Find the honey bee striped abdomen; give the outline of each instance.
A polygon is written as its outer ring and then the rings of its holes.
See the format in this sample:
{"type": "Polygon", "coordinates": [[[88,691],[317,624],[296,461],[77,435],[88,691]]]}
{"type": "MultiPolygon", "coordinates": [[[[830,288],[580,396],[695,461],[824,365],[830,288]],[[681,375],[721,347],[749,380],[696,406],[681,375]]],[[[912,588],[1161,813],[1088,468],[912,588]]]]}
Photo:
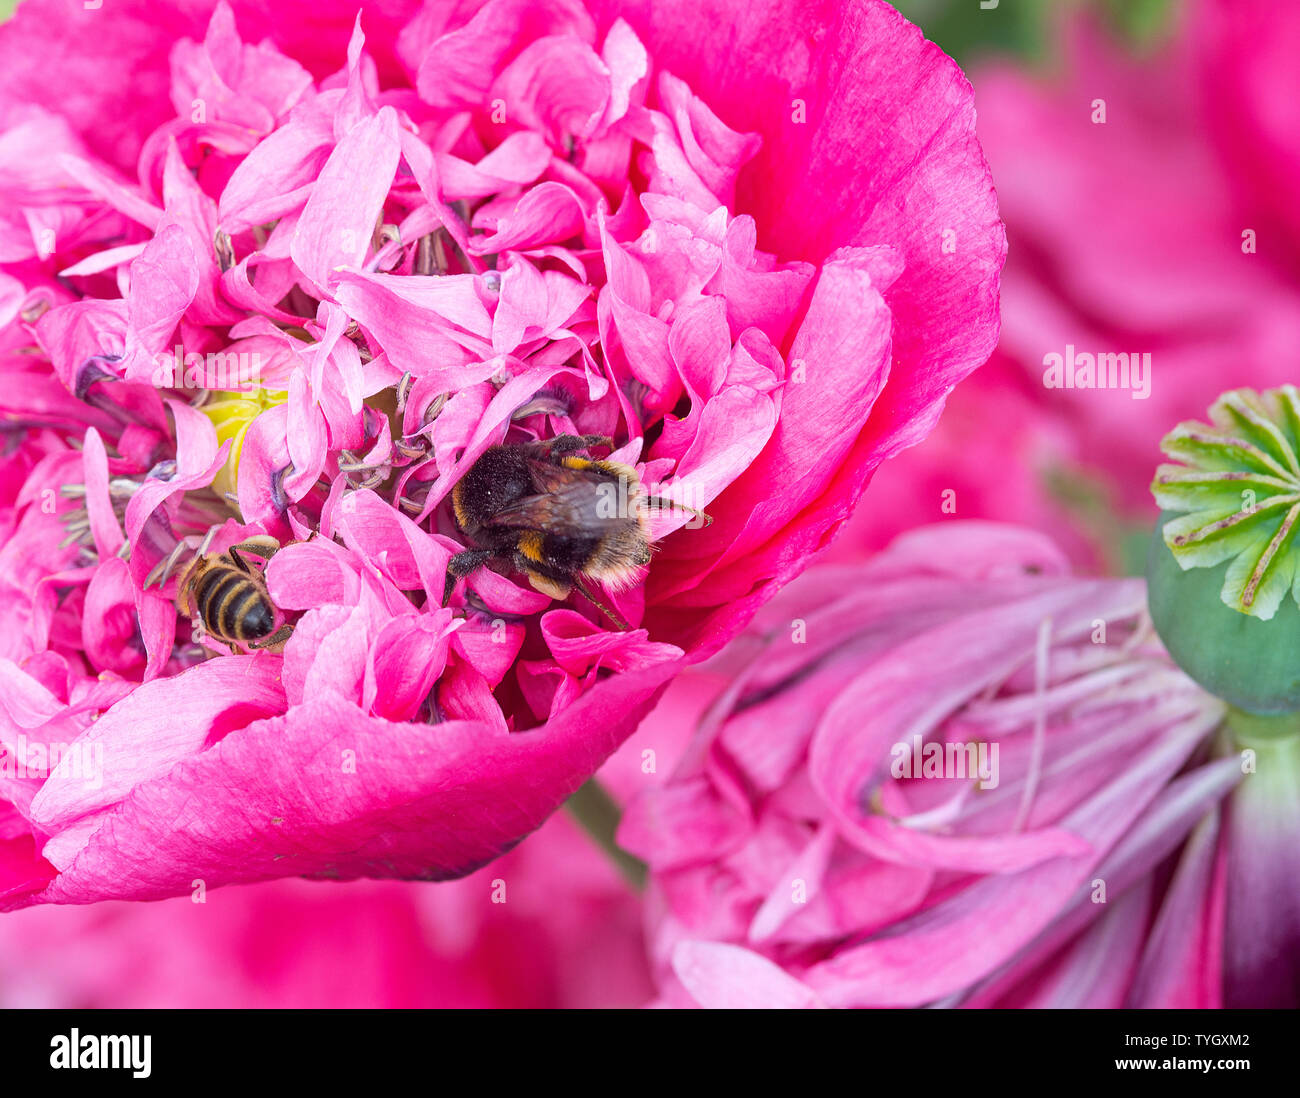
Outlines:
{"type": "Polygon", "coordinates": [[[251,648],[269,647],[282,643],[292,632],[287,624],[275,630],[276,609],[271,599],[261,570],[249,564],[241,552],[269,558],[279,547],[273,538],[259,537],[250,539],[221,553],[199,555],[189,565],[179,584],[178,601],[182,612],[197,618],[205,631],[237,653],[241,644],[251,648]]]}

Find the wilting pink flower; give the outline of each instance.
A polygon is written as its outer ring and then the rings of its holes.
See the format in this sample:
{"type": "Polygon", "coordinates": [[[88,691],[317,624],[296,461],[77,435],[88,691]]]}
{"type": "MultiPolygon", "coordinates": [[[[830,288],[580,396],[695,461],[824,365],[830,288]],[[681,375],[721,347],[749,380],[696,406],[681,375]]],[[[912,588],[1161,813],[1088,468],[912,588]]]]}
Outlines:
{"type": "MultiPolygon", "coordinates": [[[[804,1006],[1259,1006],[1294,1002],[1300,965],[1289,903],[1298,828],[1295,770],[1300,734],[1272,741],[1259,737],[1172,665],[1149,627],[1142,581],[1076,579],[1051,541],[1011,526],[954,523],[909,533],[868,564],[817,566],[759,613],[752,632],[714,662],[723,685],[672,780],[635,801],[620,830],[620,842],[650,864],[652,952],[664,1004],[804,1006]]],[[[656,714],[670,720],[675,686],[656,714]]]]}
{"type": "Polygon", "coordinates": [[[986,357],[995,339],[1003,235],[974,129],[970,90],[953,63],[885,4],[866,0],[837,11],[701,12],[694,4],[581,6],[578,2],[394,5],[358,21],[352,5],[83,6],[30,0],[0,33],[6,212],[0,224],[3,422],[12,439],[3,519],[0,741],[4,747],[0,904],[151,898],[278,876],[444,878],[465,874],[512,846],[602,763],[677,670],[719,649],[844,521],[878,463],[928,432],[948,391],[986,357]],[[663,512],[650,575],[615,602],[634,629],[619,632],[583,600],[566,606],[485,567],[443,600],[447,560],[465,545],[448,512],[450,488],[492,443],[604,433],[648,486],[712,514],[712,527],[675,533],[687,515],[663,512]],[[177,617],[179,567],[206,539],[213,552],[264,534],[288,544],[265,569],[277,616],[295,628],[282,653],[228,649],[177,617]],[[59,81],[32,68],[54,35],[61,44],[59,81]]]}
{"type": "MultiPolygon", "coordinates": [[[[1300,288],[1295,261],[1296,210],[1290,194],[1299,140],[1292,119],[1300,79],[1291,60],[1300,44],[1300,23],[1293,5],[1257,0],[1206,0],[1172,7],[1172,37],[1152,55],[1134,56],[1082,15],[1062,20],[1062,72],[1050,80],[1006,64],[976,71],[981,138],[987,150],[1012,244],[1004,285],[1002,334],[997,354],[1036,391],[1038,406],[1076,440],[1078,454],[1061,457],[1114,487],[1114,506],[1147,522],[1154,517],[1147,483],[1168,425],[1198,415],[1221,391],[1245,384],[1264,389],[1294,380],[1293,349],[1300,338],[1300,288]],[[1063,358],[1063,373],[1086,387],[1045,387],[1054,354],[1063,358]],[[1096,363],[1096,356],[1117,354],[1129,360],[1122,375],[1117,362],[1096,363]],[[1087,383],[1087,355],[1104,383],[1087,383]]],[[[1029,518],[1004,508],[988,517],[1029,518]]]]}

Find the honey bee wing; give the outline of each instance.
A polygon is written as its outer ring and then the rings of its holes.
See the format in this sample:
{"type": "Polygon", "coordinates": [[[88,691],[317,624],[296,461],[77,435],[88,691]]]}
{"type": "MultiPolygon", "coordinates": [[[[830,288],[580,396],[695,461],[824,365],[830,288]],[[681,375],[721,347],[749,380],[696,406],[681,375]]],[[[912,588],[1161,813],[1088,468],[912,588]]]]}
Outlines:
{"type": "Polygon", "coordinates": [[[620,516],[616,492],[608,489],[609,482],[580,477],[566,480],[548,492],[524,497],[498,510],[489,521],[488,525],[535,529],[573,536],[596,535],[616,528],[628,520],[620,516]]]}

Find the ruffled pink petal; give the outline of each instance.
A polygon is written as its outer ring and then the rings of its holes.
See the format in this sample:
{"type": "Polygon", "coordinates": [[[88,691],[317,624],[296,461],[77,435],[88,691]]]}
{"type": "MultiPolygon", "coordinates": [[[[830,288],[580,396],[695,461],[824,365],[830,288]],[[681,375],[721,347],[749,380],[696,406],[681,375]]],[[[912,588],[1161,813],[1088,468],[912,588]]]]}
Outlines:
{"type": "Polygon", "coordinates": [[[1059,904],[1087,881],[1101,859],[1169,781],[1215,721],[1196,714],[1164,733],[1153,749],[1135,759],[1105,789],[1061,822],[1064,828],[1088,840],[1093,852],[1087,855],[1052,859],[1016,873],[982,878],[944,902],[894,927],[892,934],[843,951],[809,970],[806,980],[835,1005],[920,1005],[953,993],[985,975],[1028,942],[1055,917],[1059,904]],[[967,943],[978,938],[983,946],[977,952],[967,948],[967,943]]]}
{"type": "Polygon", "coordinates": [[[547,36],[530,43],[499,75],[487,93],[488,101],[500,101],[508,118],[544,135],[556,149],[563,148],[566,140],[587,138],[593,134],[606,114],[611,94],[611,74],[589,44],[570,36],[547,36]]]}
{"type": "MultiPolygon", "coordinates": [[[[18,102],[38,102],[67,119],[94,153],[124,170],[133,171],[143,138],[174,116],[175,107],[170,98],[169,53],[180,39],[204,40],[210,18],[209,5],[161,8],[141,0],[126,0],[114,6],[111,21],[74,0],[32,0],[0,29],[0,49],[9,61],[0,77],[0,96],[18,102]],[[86,28],[88,33],[68,34],[61,40],[63,80],[49,81],[47,49],[52,25],[86,28]],[[108,106],[102,89],[122,84],[108,106]],[[119,80],[123,71],[134,74],[129,82],[119,80]]],[[[327,5],[314,9],[311,20],[303,20],[298,10],[270,0],[236,0],[230,5],[242,38],[253,43],[271,35],[282,53],[299,61],[318,79],[337,70],[354,28],[355,8],[327,5]]],[[[419,10],[418,0],[396,0],[379,10],[366,10],[366,22],[379,70],[391,79],[400,75],[393,48],[400,30],[419,10]]]]}
{"type": "Polygon", "coordinates": [[[127,297],[127,340],[125,350],[124,375],[129,380],[156,381],[159,353],[171,350],[170,341],[178,323],[198,291],[200,280],[195,248],[184,229],[178,223],[162,226],[140,255],[130,265],[130,291],[127,297]]]}
{"type": "Polygon", "coordinates": [[[331,121],[322,112],[297,112],[291,120],[257,144],[236,167],[221,194],[219,202],[219,217],[222,228],[233,234],[277,218],[300,208],[333,149],[334,139],[331,121]]]}
{"type": "MultiPolygon", "coordinates": [[[[786,360],[794,375],[783,392],[780,423],[759,458],[725,491],[714,510],[714,524],[691,539],[693,553],[716,555],[715,576],[709,582],[710,600],[738,595],[752,587],[756,572],[750,565],[726,568],[787,524],[808,502],[819,495],[862,430],[890,369],[892,319],[881,294],[898,273],[882,255],[863,252],[830,261],[822,270],[802,324],[786,360]]],[[[653,579],[665,589],[700,581],[699,566],[673,563],[653,579]]]]}
{"type": "Polygon", "coordinates": [[[96,672],[112,672],[126,676],[138,673],[144,661],[137,616],[137,594],[129,574],[129,566],[125,560],[115,557],[105,560],[95,572],[87,586],[82,624],[82,641],[87,658],[96,672]]]}
{"type": "Polygon", "coordinates": [[[433,614],[412,615],[393,619],[378,633],[372,651],[374,694],[368,705],[377,715],[393,721],[410,720],[429,694],[446,663],[450,637],[455,627],[449,609],[433,614]]]}
{"type": "Polygon", "coordinates": [[[532,40],[548,35],[571,35],[588,43],[595,41],[595,29],[585,7],[577,0],[489,0],[462,27],[434,38],[421,49],[408,40],[407,48],[419,56],[410,60],[419,67],[417,85],[422,99],[435,106],[463,107],[484,105],[493,77],[532,40]]]}
{"type": "Polygon", "coordinates": [[[189,758],[209,742],[240,726],[284,709],[284,694],[279,682],[278,661],[262,656],[234,656],[205,662],[178,675],[143,684],[92,725],[76,743],[80,752],[103,752],[104,765],[101,784],[96,787],[78,781],[50,779],[32,802],[33,819],[51,832],[88,813],[117,804],[139,784],[166,774],[177,762],[189,758]]]}
{"type": "Polygon", "coordinates": [[[227,734],[218,744],[176,763],[162,776],[138,784],[107,813],[78,855],[45,890],[6,901],[8,907],[37,902],[91,903],[108,892],[123,898],[158,898],[187,891],[196,875],[209,886],[294,875],[345,878],[368,876],[438,879],[459,876],[492,858],[546,818],[616,747],[626,718],[642,716],[678,666],[667,663],[596,685],[541,729],[519,735],[460,720],[422,727],[370,718],[333,693],[306,698],[284,716],[254,722],[227,734]]]}
{"type": "Polygon", "coordinates": [[[113,511],[109,494],[108,460],[102,439],[95,427],[87,430],[83,448],[83,455],[87,512],[97,552],[103,560],[116,556],[126,539],[113,511]]]}
{"type": "Polygon", "coordinates": [[[692,997],[701,1007],[719,1009],[805,1009],[825,1006],[816,993],[767,959],[743,947],[711,942],[687,942],[679,943],[673,953],[672,962],[674,972],[692,997]]]}
{"type": "Polygon", "coordinates": [[[292,237],[291,254],[298,268],[320,287],[327,287],[337,267],[359,267],[367,254],[377,218],[393,180],[400,155],[397,114],[390,108],[384,108],[373,118],[362,121],[342,138],[320,171],[292,237]]]}

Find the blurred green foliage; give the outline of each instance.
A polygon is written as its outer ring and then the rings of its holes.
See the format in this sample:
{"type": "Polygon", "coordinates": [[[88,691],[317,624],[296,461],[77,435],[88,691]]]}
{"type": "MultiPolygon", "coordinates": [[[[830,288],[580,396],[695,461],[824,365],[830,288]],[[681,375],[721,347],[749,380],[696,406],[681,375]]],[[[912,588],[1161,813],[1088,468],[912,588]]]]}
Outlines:
{"type": "Polygon", "coordinates": [[[12,13],[17,4],[17,0],[0,0],[0,21],[6,20],[12,13]]]}
{"type": "Polygon", "coordinates": [[[963,63],[980,54],[993,52],[1035,57],[1043,52],[1047,26],[1053,5],[1049,0],[996,0],[996,7],[981,7],[981,0],[893,0],[895,6],[949,54],[963,63]]]}
{"type": "Polygon", "coordinates": [[[925,32],[926,36],[963,64],[981,55],[999,53],[1037,59],[1047,52],[1052,20],[1074,6],[1099,9],[1107,22],[1134,45],[1142,47],[1156,40],[1167,24],[1173,0],[891,0],[898,9],[925,32]]]}
{"type": "Polygon", "coordinates": [[[1151,521],[1125,515],[1106,476],[1078,467],[1055,466],[1044,471],[1042,486],[1078,529],[1085,534],[1100,554],[1103,574],[1138,576],[1145,574],[1147,554],[1151,536],[1151,521]]]}
{"type": "Polygon", "coordinates": [[[1158,39],[1169,23],[1172,12],[1172,0],[1102,0],[1113,25],[1135,43],[1144,46],[1158,39]]]}

